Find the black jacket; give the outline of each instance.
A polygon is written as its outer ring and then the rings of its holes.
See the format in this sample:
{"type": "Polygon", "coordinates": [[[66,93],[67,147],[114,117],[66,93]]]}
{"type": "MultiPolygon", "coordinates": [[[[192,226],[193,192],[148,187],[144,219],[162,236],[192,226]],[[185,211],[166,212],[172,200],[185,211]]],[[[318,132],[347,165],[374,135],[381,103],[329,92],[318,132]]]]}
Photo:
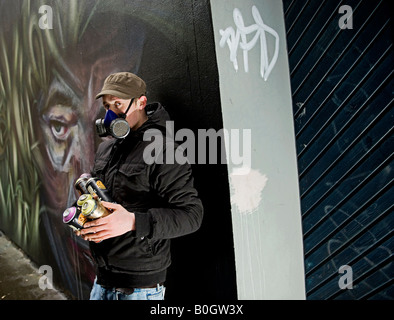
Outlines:
{"type": "Polygon", "coordinates": [[[173,140],[165,139],[166,127],[166,121],[170,120],[167,111],[158,103],[146,105],[148,120],[136,131],[132,132],[123,140],[112,139],[101,143],[97,151],[92,175],[98,177],[111,192],[114,201],[135,214],[136,230],[98,243],[90,242],[91,251],[98,267],[97,274],[99,284],[111,287],[131,287],[146,286],[165,281],[166,271],[171,262],[170,249],[170,239],[194,232],[200,227],[203,215],[203,209],[202,204],[194,187],[190,164],[166,163],[166,154],[178,149],[173,140]],[[162,157],[165,163],[158,163],[146,164],[143,157],[144,151],[152,142],[143,140],[144,133],[150,129],[156,129],[152,134],[157,138],[156,143],[163,140],[162,146],[155,156],[162,157]]]}

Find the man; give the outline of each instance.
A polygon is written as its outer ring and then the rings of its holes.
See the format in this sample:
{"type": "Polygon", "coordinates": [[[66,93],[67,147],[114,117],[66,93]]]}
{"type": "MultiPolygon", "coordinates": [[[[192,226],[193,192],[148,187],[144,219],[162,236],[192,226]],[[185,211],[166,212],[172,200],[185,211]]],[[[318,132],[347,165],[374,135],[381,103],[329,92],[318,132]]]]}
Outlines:
{"type": "MultiPolygon", "coordinates": [[[[95,98],[102,98],[103,105],[107,112],[105,120],[125,119],[130,127],[130,133],[124,138],[118,139],[114,138],[101,143],[97,151],[92,175],[98,177],[111,192],[114,203],[103,202],[104,206],[113,212],[108,216],[86,223],[84,228],[78,234],[90,242],[90,249],[97,265],[97,276],[89,298],[96,300],[117,299],[133,300],[164,299],[164,288],[163,284],[166,279],[166,272],[171,262],[170,251],[170,239],[194,232],[200,227],[203,215],[203,206],[193,185],[190,164],[164,163],[157,161],[150,164],[145,163],[143,155],[145,148],[152,142],[143,140],[144,133],[153,132],[153,136],[159,132],[165,136],[165,124],[169,119],[169,115],[159,103],[147,104],[146,86],[144,81],[132,73],[122,72],[108,76],[101,91],[95,98]]],[[[163,138],[161,155],[154,155],[166,160],[166,153],[175,150],[173,143],[163,138]]]]}

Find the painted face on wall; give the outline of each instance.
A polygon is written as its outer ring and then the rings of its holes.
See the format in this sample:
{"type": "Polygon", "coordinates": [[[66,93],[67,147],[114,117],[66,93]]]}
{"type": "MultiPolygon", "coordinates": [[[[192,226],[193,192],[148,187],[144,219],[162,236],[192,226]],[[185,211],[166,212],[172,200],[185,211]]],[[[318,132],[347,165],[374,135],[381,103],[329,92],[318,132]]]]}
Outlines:
{"type": "MultiPolygon", "coordinates": [[[[95,95],[100,91],[105,78],[112,73],[126,70],[137,72],[141,60],[144,40],[144,32],[114,33],[102,33],[102,15],[96,15],[92,20],[77,43],[71,45],[58,52],[62,54],[55,60],[49,59],[46,66],[50,71],[51,76],[48,81],[48,87],[42,89],[37,102],[38,131],[41,140],[40,147],[43,158],[41,194],[45,205],[45,214],[42,219],[57,264],[66,283],[74,288],[70,290],[75,292],[80,285],[80,280],[72,278],[73,270],[85,269],[81,273],[88,278],[87,282],[93,281],[94,269],[90,262],[88,244],[79,237],[75,237],[69,229],[62,224],[62,212],[73,204],[78,196],[73,184],[82,173],[90,173],[94,163],[95,151],[102,139],[97,136],[94,123],[96,119],[105,113],[101,100],[95,100],[95,95]],[[107,46],[112,41],[122,43],[121,49],[107,46]],[[101,32],[104,36],[96,36],[101,32]]],[[[129,21],[126,16],[119,17],[119,25],[128,25],[129,21]]],[[[133,24],[137,28],[135,20],[133,24]]]]}
{"type": "Polygon", "coordinates": [[[48,196],[47,201],[51,202],[50,207],[57,208],[65,208],[73,203],[77,196],[73,186],[78,177],[83,173],[88,172],[92,169],[97,145],[101,140],[96,136],[94,123],[98,116],[104,112],[100,101],[95,100],[95,94],[100,91],[104,79],[111,73],[124,70],[137,71],[141,58],[144,38],[143,33],[135,34],[109,35],[98,40],[95,34],[98,30],[94,27],[88,28],[78,44],[73,48],[67,48],[60,60],[55,62],[52,66],[54,72],[47,91],[42,94],[39,104],[39,117],[46,157],[46,168],[51,170],[51,178],[46,180],[44,185],[48,196]],[[108,42],[117,39],[122,45],[122,49],[108,49],[108,42]]]}

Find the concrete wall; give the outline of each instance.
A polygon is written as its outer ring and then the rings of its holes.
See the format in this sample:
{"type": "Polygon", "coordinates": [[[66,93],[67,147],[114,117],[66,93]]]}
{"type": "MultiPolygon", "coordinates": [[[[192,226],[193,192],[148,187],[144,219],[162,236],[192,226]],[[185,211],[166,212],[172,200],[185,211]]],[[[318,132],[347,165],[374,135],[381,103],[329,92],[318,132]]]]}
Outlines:
{"type": "Polygon", "coordinates": [[[227,148],[236,266],[238,299],[305,299],[302,234],[295,143],[289,74],[282,2],[275,0],[211,0],[216,51],[219,71],[220,89],[224,126],[228,133],[227,148]],[[240,151],[236,150],[236,140],[243,141],[240,151]],[[247,148],[250,134],[251,148],[247,148]],[[239,139],[235,134],[239,130],[239,139]],[[229,133],[235,132],[234,136],[229,133]]]}

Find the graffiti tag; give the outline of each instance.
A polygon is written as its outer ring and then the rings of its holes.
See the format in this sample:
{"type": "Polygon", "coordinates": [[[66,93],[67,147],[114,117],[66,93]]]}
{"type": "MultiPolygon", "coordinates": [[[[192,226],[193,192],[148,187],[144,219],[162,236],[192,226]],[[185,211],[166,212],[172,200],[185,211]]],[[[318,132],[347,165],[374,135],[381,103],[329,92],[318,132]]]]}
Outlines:
{"type": "Polygon", "coordinates": [[[266,82],[277,61],[279,52],[279,35],[275,30],[265,24],[256,6],[252,6],[252,14],[255,21],[255,24],[249,26],[245,26],[243,17],[239,9],[235,8],[233,14],[234,21],[237,28],[235,31],[233,27],[229,27],[224,30],[219,30],[222,37],[220,41],[220,46],[223,48],[227,42],[230,52],[230,60],[233,64],[236,71],[238,71],[238,67],[237,54],[239,46],[243,51],[244,68],[245,72],[249,72],[248,52],[253,49],[260,39],[261,53],[260,70],[261,76],[266,82]],[[274,53],[271,61],[269,61],[267,39],[266,33],[271,34],[275,39],[275,44],[274,53]],[[250,41],[247,40],[247,36],[252,34],[255,33],[253,37],[250,41]]]}

